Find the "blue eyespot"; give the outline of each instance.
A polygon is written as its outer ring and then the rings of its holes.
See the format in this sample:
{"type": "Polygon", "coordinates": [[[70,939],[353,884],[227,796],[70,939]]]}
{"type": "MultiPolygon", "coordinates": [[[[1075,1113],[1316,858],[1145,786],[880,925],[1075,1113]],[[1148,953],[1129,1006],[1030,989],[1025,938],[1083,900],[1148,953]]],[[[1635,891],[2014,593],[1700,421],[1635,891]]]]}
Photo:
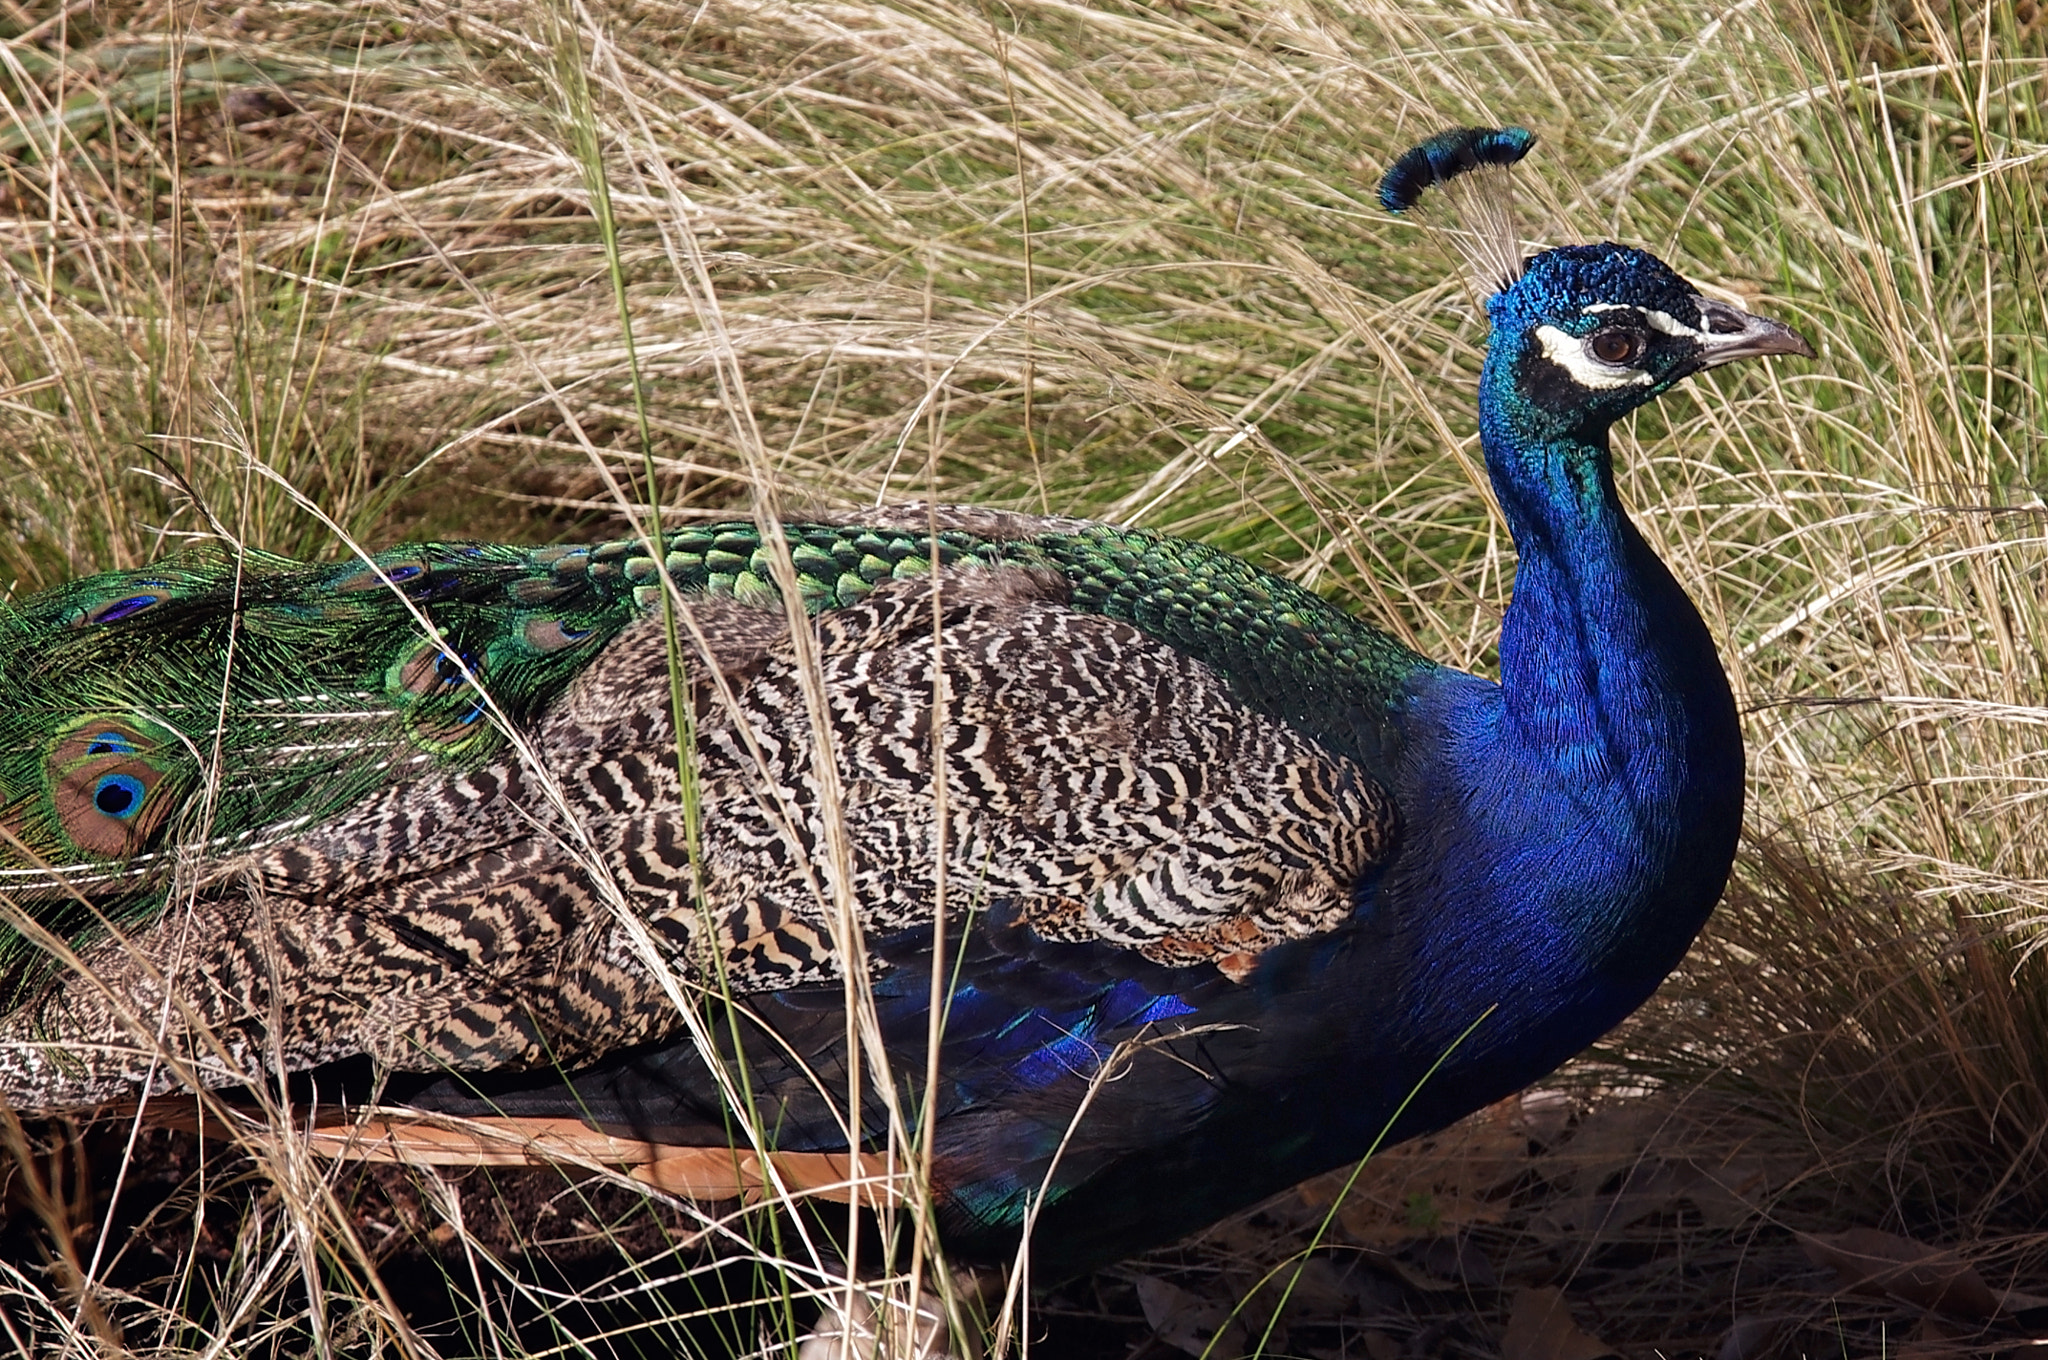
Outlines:
{"type": "Polygon", "coordinates": [[[116,754],[123,755],[136,754],[139,749],[129,737],[119,732],[111,731],[104,731],[91,736],[85,754],[92,756],[116,754]]]}
{"type": "Polygon", "coordinates": [[[147,790],[142,781],[134,776],[125,774],[109,774],[101,778],[95,787],[93,801],[98,811],[109,817],[124,820],[131,818],[142,806],[147,790]]]}
{"type": "Polygon", "coordinates": [[[97,623],[109,623],[129,617],[151,607],[160,602],[161,596],[143,594],[125,598],[104,607],[92,615],[91,621],[97,623]]]}
{"type": "Polygon", "coordinates": [[[386,574],[393,583],[408,580],[422,573],[423,568],[414,564],[403,564],[389,568],[386,574]]]}

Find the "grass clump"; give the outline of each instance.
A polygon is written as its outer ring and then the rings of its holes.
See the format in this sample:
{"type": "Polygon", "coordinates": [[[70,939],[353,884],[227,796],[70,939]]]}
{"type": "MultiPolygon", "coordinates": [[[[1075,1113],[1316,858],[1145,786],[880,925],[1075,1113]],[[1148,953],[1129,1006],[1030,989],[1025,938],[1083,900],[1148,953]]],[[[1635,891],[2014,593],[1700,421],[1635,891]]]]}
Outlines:
{"type": "MultiPolygon", "coordinates": [[[[2043,753],[2047,293],[2048,31],[2031,0],[1975,6],[1599,1],[1516,12],[1440,0],[1218,5],[507,4],[20,8],[6,16],[0,131],[0,578],[21,593],[212,534],[302,555],[336,550],[309,500],[362,543],[429,535],[546,540],[640,527],[650,500],[669,518],[915,495],[1115,518],[1208,538],[1336,596],[1434,657],[1486,670],[1512,565],[1478,465],[1471,394],[1483,331],[1443,244],[1371,205],[1376,171],[1416,137],[1448,122],[1526,122],[1546,141],[1524,176],[1540,241],[1610,237],[1650,247],[1697,281],[1801,326],[1821,361],[1713,376],[1667,399],[1616,440],[1625,501],[1710,619],[1747,715],[1751,838],[1729,901],[1672,989],[1580,1075],[1597,1108],[1621,1085],[1714,1110],[1804,1169],[1768,1178],[1726,1234],[1863,1225],[1986,1249],[2022,1285],[2043,1269],[2024,1232],[2048,1210],[2048,988],[2036,942],[2048,905],[2043,753]]],[[[9,1268],[9,1296],[70,1347],[478,1354],[529,1347],[768,1346],[746,1323],[712,1341],[594,1316],[592,1300],[658,1295],[645,1241],[619,1228],[603,1274],[540,1286],[509,1268],[458,1193],[413,1189],[388,1242],[426,1244],[469,1319],[457,1338],[412,1329],[330,1168],[237,1164],[225,1186],[196,1166],[179,1195],[233,1246],[167,1240],[169,1293],[100,1248],[9,1268]],[[491,1311],[508,1298],[564,1330],[553,1343],[491,1311]]],[[[724,1220],[682,1217],[658,1228],[817,1281],[822,1262],[753,1245],[724,1220]]],[[[1422,1206],[1400,1242],[1487,1241],[1509,1221],[1422,1206]]],[[[1511,1176],[1465,1198],[1533,1214],[1550,1199],[1511,1176]]],[[[1068,1312],[1149,1317],[1124,1276],[1068,1312]]],[[[1417,1353],[1492,1345],[1492,1336],[1414,1327],[1417,1353]]],[[[1499,1238],[1495,1286],[1537,1277],[1499,1238]]],[[[1609,1264],[1554,1252],[1561,1287],[1609,1264]]],[[[27,1195],[57,1223],[75,1210],[50,1186],[27,1195]]],[[[1737,1335],[1741,1303],[1696,1325],[1737,1335]]],[[[753,1296],[723,1275],[696,1297],[753,1296]]],[[[1219,1260],[1258,1256],[1226,1231],[1219,1260]]]]}

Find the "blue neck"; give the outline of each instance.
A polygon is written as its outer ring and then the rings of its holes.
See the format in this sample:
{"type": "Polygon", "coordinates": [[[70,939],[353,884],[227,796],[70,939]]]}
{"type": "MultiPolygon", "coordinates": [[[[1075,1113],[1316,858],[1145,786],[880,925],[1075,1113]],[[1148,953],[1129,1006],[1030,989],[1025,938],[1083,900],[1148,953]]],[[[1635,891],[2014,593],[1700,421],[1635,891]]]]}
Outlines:
{"type": "Polygon", "coordinates": [[[1692,603],[1624,514],[1615,493],[1606,429],[1554,420],[1519,397],[1510,381],[1513,361],[1496,345],[1482,382],[1481,434],[1491,478],[1518,551],[1517,574],[1500,641],[1500,685],[1491,740],[1468,752],[1469,795],[1496,799],[1501,822],[1486,840],[1521,847],[1494,867],[1495,888],[1520,899],[1514,883],[1546,852],[1538,826],[1547,825],[1579,863],[1544,865],[1547,880],[1563,889],[1541,904],[1524,901],[1530,923],[1565,928],[1591,954],[1662,971],[1673,965],[1718,896],[1739,828],[1744,760],[1732,696],[1709,634],[1692,603]]]}
{"type": "Polygon", "coordinates": [[[1499,645],[1502,698],[1510,732],[1531,752],[1541,753],[1570,788],[1620,783],[1653,800],[1679,772],[1665,756],[1675,742],[1682,745],[1700,702],[1728,692],[1697,612],[1618,506],[1603,432],[1599,443],[1562,441],[1498,451],[1486,440],[1492,480],[1516,545],[1518,565],[1499,645]]]}
{"type": "MultiPolygon", "coordinates": [[[[1387,998],[1388,1010],[1362,1008],[1359,1081],[1413,1081],[1489,1006],[1497,1008],[1419,1093],[1402,1129],[1420,1132],[1529,1083],[1583,1049],[1639,1005],[1677,963],[1721,895],[1742,821],[1743,753],[1733,700],[1710,637],[1695,608],[1624,515],[1615,494],[1604,428],[1569,428],[1531,408],[1490,358],[1481,398],[1481,442],[1520,560],[1500,643],[1500,684],[1440,668],[1419,679],[1407,715],[1408,756],[1397,778],[1407,844],[1365,903],[1367,939],[1360,956],[1403,960],[1392,976],[1353,990],[1387,998]],[[1384,1033],[1409,1039],[1408,1065],[1385,1060],[1384,1033]]],[[[1357,1104],[1357,1118],[1369,1123],[1406,1093],[1406,1087],[1357,1104]]]]}

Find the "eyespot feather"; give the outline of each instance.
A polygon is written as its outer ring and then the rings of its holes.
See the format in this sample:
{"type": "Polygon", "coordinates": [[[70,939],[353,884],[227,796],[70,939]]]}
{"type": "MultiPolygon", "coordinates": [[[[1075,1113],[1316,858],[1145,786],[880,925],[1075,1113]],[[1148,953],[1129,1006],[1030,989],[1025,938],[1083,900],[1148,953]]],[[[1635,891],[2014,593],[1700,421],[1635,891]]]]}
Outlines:
{"type": "Polygon", "coordinates": [[[94,624],[110,623],[131,617],[159,604],[163,597],[152,594],[137,594],[126,596],[101,607],[87,617],[86,622],[94,624]]]}
{"type": "Polygon", "coordinates": [[[104,859],[125,859],[143,850],[174,810],[182,783],[173,777],[167,786],[160,741],[135,721],[100,716],[82,726],[55,744],[46,761],[52,810],[63,833],[80,852],[104,859]]]}

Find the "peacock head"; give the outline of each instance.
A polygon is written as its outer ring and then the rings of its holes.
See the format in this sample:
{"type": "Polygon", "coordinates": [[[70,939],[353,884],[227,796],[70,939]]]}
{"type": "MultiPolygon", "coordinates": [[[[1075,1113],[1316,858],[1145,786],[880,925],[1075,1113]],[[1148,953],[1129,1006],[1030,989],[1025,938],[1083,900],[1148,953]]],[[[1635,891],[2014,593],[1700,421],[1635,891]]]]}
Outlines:
{"type": "Polygon", "coordinates": [[[1508,172],[1534,146],[1535,136],[1524,128],[1448,128],[1411,148],[1391,165],[1380,185],[1380,202],[1390,213],[1406,213],[1432,188],[1440,189],[1459,219],[1453,239],[1465,256],[1473,283],[1486,301],[1492,330],[1482,391],[1482,420],[1526,447],[1557,437],[1594,438],[1621,417],[1696,372],[1737,359],[1774,354],[1813,354],[1806,342],[1786,326],[1703,296],[1663,262],[1646,252],[1612,243],[1561,247],[1523,259],[1508,172]]]}
{"type": "Polygon", "coordinates": [[[1776,354],[1813,355],[1807,342],[1788,326],[1704,296],[1662,261],[1640,249],[1608,243],[1554,248],[1524,261],[1519,277],[1487,299],[1491,330],[1485,383],[1524,436],[1598,431],[1693,374],[1734,360],[1776,354]]]}

